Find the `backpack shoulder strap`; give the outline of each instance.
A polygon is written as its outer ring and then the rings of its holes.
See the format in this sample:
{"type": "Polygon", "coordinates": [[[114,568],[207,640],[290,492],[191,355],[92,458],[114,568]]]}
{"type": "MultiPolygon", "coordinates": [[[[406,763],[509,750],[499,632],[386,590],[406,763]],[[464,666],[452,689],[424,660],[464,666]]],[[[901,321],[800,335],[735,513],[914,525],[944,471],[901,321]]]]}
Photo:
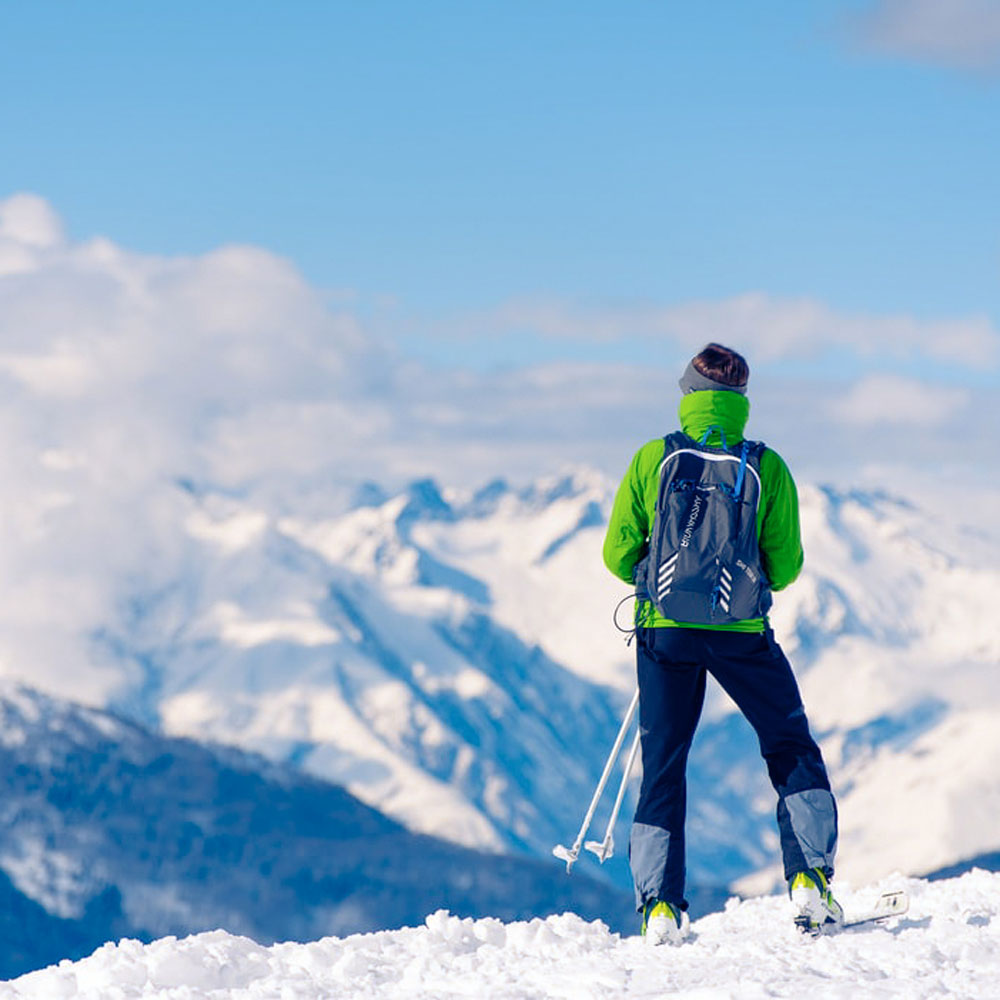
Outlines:
{"type": "Polygon", "coordinates": [[[677,453],[693,452],[697,453],[700,449],[697,441],[682,431],[676,431],[665,435],[663,453],[658,471],[661,482],[665,472],[667,460],[674,455],[678,455],[679,459],[684,460],[685,455],[677,453]]]}
{"type": "Polygon", "coordinates": [[[697,441],[682,431],[674,431],[664,436],[664,448],[663,457],[664,459],[675,452],[687,449],[698,450],[699,446],[697,441]]]}

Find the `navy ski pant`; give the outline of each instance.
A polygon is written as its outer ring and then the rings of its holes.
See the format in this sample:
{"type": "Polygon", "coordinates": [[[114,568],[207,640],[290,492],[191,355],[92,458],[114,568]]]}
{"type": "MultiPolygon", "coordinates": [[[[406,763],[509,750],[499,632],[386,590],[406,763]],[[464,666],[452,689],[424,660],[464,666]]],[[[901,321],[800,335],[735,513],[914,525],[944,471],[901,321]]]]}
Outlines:
{"type": "Polygon", "coordinates": [[[635,884],[637,909],[653,898],[684,904],[685,860],[686,763],[706,691],[706,673],[711,673],[753,726],[778,799],[777,816],[786,879],[805,868],[822,867],[832,877],[837,835],[837,813],[821,753],[811,736],[798,688],[790,666],[770,631],[751,633],[668,627],[650,627],[637,630],[637,662],[643,779],[631,833],[629,855],[635,884]]]}

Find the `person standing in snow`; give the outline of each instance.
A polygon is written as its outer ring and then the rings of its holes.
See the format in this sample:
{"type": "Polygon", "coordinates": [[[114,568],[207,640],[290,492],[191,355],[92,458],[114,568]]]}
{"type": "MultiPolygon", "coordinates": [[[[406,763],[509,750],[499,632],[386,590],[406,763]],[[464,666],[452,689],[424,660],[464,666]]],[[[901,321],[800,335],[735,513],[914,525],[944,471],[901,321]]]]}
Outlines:
{"type": "Polygon", "coordinates": [[[755,729],[778,801],[777,816],[785,874],[800,926],[812,927],[844,917],[829,888],[837,839],[837,812],[821,753],[812,737],[794,675],[767,622],[770,594],[794,582],[803,564],[797,493],[791,474],[777,452],[742,437],[749,413],[747,362],[736,352],[713,342],[692,359],[680,380],[679,419],[683,431],[650,441],[637,451],[617,492],[603,548],[604,563],[615,576],[637,587],[636,636],[643,777],[630,837],[629,854],[644,937],[653,944],[680,941],[686,933],[685,860],[686,762],[706,691],[706,673],[711,673],[755,729]]]}

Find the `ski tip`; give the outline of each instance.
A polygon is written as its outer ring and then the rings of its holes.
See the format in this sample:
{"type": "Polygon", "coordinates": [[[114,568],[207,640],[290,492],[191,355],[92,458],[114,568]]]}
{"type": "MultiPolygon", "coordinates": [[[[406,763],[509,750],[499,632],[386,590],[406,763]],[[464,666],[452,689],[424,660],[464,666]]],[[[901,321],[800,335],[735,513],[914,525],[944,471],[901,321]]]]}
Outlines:
{"type": "Polygon", "coordinates": [[[880,912],[882,912],[887,916],[899,915],[907,912],[909,905],[909,895],[904,889],[885,893],[877,901],[875,909],[880,912]]]}
{"type": "Polygon", "coordinates": [[[872,923],[879,923],[888,919],[905,914],[909,908],[909,895],[903,890],[883,893],[869,911],[848,916],[841,925],[846,928],[856,927],[872,923]]]}

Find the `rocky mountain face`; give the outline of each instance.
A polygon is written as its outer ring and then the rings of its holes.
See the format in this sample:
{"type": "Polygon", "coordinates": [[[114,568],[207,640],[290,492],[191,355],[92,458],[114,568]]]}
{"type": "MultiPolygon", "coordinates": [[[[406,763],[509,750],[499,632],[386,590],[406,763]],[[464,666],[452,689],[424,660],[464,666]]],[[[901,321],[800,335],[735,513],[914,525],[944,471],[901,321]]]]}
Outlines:
{"type": "Polygon", "coordinates": [[[4,930],[0,954],[0,977],[4,978],[66,958],[79,958],[106,941],[123,937],[154,938],[221,928],[262,941],[301,940],[416,924],[440,907],[469,916],[501,915],[505,920],[573,910],[622,928],[632,923],[632,900],[625,894],[582,876],[569,879],[553,864],[520,856],[490,854],[411,832],[334,785],[245,753],[157,735],[111,714],[7,685],[0,694],[0,765],[5,776],[5,793],[0,808],[0,882],[4,930]]]}

